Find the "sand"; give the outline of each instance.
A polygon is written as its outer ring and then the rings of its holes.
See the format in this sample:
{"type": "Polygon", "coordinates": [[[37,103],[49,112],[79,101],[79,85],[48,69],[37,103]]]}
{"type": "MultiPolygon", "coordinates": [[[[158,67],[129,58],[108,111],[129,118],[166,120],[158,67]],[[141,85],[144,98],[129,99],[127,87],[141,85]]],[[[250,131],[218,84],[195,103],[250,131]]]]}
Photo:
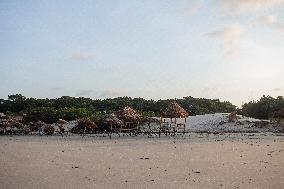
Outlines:
{"type": "Polygon", "coordinates": [[[29,189],[40,188],[51,188],[55,189],[70,188],[166,188],[270,188],[284,189],[284,136],[269,136],[265,134],[251,135],[228,135],[214,136],[193,134],[188,137],[177,137],[149,138],[143,137],[137,138],[123,137],[110,140],[106,138],[73,136],[63,137],[55,136],[51,137],[29,136],[0,136],[0,188],[6,189],[25,188],[29,189]]]}

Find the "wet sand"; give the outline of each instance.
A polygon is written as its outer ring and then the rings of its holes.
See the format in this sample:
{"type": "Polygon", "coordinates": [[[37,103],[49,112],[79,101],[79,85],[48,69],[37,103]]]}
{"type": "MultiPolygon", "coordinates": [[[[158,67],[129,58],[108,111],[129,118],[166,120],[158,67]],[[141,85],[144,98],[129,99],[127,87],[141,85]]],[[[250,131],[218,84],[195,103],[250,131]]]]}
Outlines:
{"type": "Polygon", "coordinates": [[[71,136],[66,137],[12,136],[0,136],[0,178],[1,188],[7,189],[24,188],[30,189],[39,188],[75,188],[172,188],[271,188],[284,189],[284,136],[268,136],[260,135],[256,137],[247,135],[242,137],[234,135],[225,135],[214,137],[199,135],[195,135],[184,139],[180,138],[126,138],[115,138],[111,140],[106,138],[71,136]]]}

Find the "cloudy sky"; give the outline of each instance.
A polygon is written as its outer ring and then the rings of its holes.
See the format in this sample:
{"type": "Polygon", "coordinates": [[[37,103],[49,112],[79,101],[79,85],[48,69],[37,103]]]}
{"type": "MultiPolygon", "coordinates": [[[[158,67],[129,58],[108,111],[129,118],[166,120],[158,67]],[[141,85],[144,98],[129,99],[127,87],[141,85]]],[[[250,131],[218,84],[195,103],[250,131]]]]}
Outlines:
{"type": "Polygon", "coordinates": [[[49,98],[59,97],[63,95],[102,98],[122,96],[141,97],[148,99],[180,98],[186,96],[213,98],[230,101],[237,105],[253,99],[257,99],[263,94],[269,94],[273,96],[284,95],[284,0],[141,0],[87,0],[81,1],[61,0],[35,1],[1,0],[0,5],[0,98],[7,98],[8,94],[20,93],[28,97],[49,98]]]}

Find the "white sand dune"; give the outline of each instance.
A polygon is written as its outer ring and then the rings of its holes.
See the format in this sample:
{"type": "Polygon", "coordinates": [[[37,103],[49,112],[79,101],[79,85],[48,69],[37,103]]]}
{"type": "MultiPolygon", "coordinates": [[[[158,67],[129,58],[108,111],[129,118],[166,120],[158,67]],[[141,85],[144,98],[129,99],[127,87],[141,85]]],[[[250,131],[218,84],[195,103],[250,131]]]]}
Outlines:
{"type": "MultiPolygon", "coordinates": [[[[269,126],[261,128],[257,127],[254,126],[256,122],[261,122],[262,120],[246,117],[240,116],[239,114],[237,121],[233,123],[229,123],[228,120],[228,113],[217,113],[215,114],[209,114],[193,116],[189,116],[186,120],[186,124],[184,119],[177,119],[177,123],[185,123],[186,125],[186,130],[192,132],[199,132],[203,131],[214,132],[274,132],[276,129],[269,126]]],[[[166,118],[165,121],[170,122],[170,118],[166,118]]],[[[268,120],[264,120],[264,122],[268,122],[268,120]]]]}
{"type": "MultiPolygon", "coordinates": [[[[267,120],[262,120],[246,117],[239,115],[238,114],[238,119],[237,121],[233,123],[229,123],[228,120],[228,113],[218,113],[214,114],[207,114],[203,115],[189,116],[186,120],[186,124],[184,119],[179,119],[181,118],[176,119],[178,124],[179,123],[185,123],[186,125],[186,131],[191,132],[245,132],[275,132],[278,130],[271,125],[268,125],[264,127],[257,127],[256,128],[255,123],[260,122],[265,122],[269,123],[269,121],[267,120]]],[[[72,121],[65,125],[65,126],[67,130],[70,130],[76,125],[76,121],[72,121]]],[[[163,118],[164,121],[170,122],[170,118],[163,118]]],[[[58,130],[58,126],[57,124],[53,124],[53,125],[57,131],[58,130]]],[[[155,117],[159,120],[161,118],[155,117]]],[[[156,126],[154,124],[153,127],[155,127],[156,126]]],[[[159,126],[157,125],[156,125],[157,128],[159,126]]]]}

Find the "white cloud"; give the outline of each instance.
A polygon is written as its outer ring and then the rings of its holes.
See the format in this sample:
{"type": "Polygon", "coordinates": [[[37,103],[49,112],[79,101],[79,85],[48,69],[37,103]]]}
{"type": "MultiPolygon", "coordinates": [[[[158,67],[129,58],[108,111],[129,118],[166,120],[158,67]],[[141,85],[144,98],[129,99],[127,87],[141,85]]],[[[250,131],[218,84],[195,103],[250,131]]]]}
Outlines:
{"type": "Polygon", "coordinates": [[[223,8],[228,11],[232,13],[250,12],[253,11],[257,10],[270,8],[281,5],[284,5],[284,0],[217,0],[217,2],[219,2],[222,7],[223,8]]]}
{"type": "Polygon", "coordinates": [[[78,61],[85,61],[90,59],[93,57],[89,54],[84,52],[76,52],[72,54],[72,59],[78,61]]]}
{"type": "Polygon", "coordinates": [[[237,40],[238,39],[244,34],[245,30],[242,26],[238,25],[232,25],[234,26],[225,27],[224,29],[212,32],[208,34],[209,36],[213,37],[220,38],[226,43],[231,43],[237,40]]]}
{"type": "Polygon", "coordinates": [[[277,18],[273,15],[265,15],[267,16],[262,16],[258,18],[258,20],[260,23],[269,24],[267,25],[273,24],[277,22],[277,18]]]}
{"type": "Polygon", "coordinates": [[[237,24],[232,26],[226,27],[224,29],[215,31],[207,34],[210,35],[208,36],[221,40],[225,49],[225,55],[230,56],[237,56],[239,53],[238,45],[242,37],[246,30],[241,26],[237,24]]]}
{"type": "Polygon", "coordinates": [[[262,16],[257,19],[258,23],[262,24],[273,29],[275,29],[279,30],[284,31],[284,23],[279,22],[276,16],[272,15],[264,15],[266,16],[262,16]]]}

